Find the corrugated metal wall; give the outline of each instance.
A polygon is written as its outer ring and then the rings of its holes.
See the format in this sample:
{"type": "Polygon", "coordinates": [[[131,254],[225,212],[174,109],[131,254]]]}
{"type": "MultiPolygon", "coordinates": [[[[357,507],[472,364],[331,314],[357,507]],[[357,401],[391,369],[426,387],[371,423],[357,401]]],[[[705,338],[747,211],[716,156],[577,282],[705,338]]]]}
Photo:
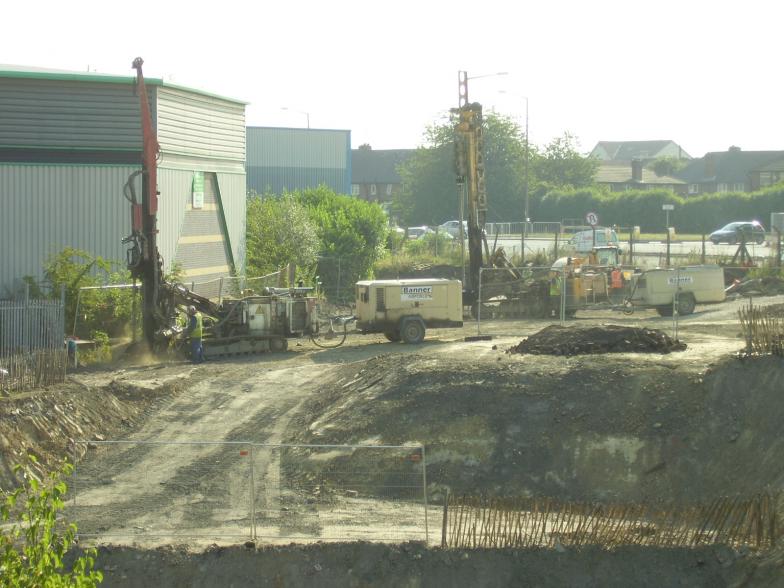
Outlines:
{"type": "Polygon", "coordinates": [[[239,275],[244,274],[246,253],[246,177],[245,173],[223,173],[219,172],[216,174],[220,199],[223,209],[223,217],[230,240],[230,246],[235,268],[235,272],[239,275]]]}
{"type": "Polygon", "coordinates": [[[128,177],[136,168],[129,166],[89,166],[0,164],[0,194],[2,198],[2,210],[0,217],[0,298],[6,297],[6,289],[11,289],[16,281],[27,274],[42,279],[42,263],[50,256],[69,246],[85,250],[108,259],[124,263],[126,246],[120,240],[131,232],[130,205],[123,195],[123,187],[128,177]]]}
{"type": "MultiPolygon", "coordinates": [[[[0,141],[0,146],[42,148],[114,149],[140,150],[141,142],[138,99],[133,93],[132,85],[105,83],[39,80],[33,79],[1,79],[0,84],[0,141]]],[[[152,116],[156,117],[155,100],[151,99],[152,116]]],[[[148,87],[148,95],[153,96],[156,88],[148,87]]]]}
{"type": "Polygon", "coordinates": [[[162,152],[166,153],[240,162],[245,163],[245,105],[238,103],[172,88],[160,87],[157,95],[159,116],[157,130],[162,152]]]}
{"type": "MultiPolygon", "coordinates": [[[[244,104],[176,88],[148,87],[162,151],[159,169],[159,246],[167,270],[176,258],[191,196],[193,171],[212,173],[214,234],[222,236],[205,250],[182,251],[189,264],[201,267],[228,266],[232,260],[238,272],[244,270],[246,189],[244,104]]],[[[124,264],[126,246],[120,240],[131,232],[129,205],[121,190],[129,174],[136,168],[128,165],[28,164],[0,163],[0,191],[3,207],[0,212],[0,296],[24,275],[41,276],[41,266],[47,256],[71,245],[124,264]]],[[[59,80],[1,79],[0,90],[0,146],[52,149],[93,150],[97,155],[114,150],[140,151],[141,137],[138,102],[130,84],[59,80]]]]}
{"type": "Polygon", "coordinates": [[[279,193],[317,187],[323,184],[340,194],[350,194],[350,130],[291,129],[258,127],[247,127],[247,157],[246,166],[248,190],[254,190],[259,193],[279,193]]]}

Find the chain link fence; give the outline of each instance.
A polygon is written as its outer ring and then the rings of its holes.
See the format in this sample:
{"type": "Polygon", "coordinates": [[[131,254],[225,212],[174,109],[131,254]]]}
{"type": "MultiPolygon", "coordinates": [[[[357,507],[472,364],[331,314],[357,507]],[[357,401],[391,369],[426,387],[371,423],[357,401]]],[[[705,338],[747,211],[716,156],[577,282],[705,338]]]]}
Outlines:
{"type": "Polygon", "coordinates": [[[80,441],[75,444],[75,455],[88,451],[73,473],[67,516],[78,525],[80,536],[102,541],[114,538],[243,538],[272,543],[296,540],[342,541],[355,540],[397,542],[429,539],[424,448],[420,446],[288,445],[229,442],[80,441]]]}

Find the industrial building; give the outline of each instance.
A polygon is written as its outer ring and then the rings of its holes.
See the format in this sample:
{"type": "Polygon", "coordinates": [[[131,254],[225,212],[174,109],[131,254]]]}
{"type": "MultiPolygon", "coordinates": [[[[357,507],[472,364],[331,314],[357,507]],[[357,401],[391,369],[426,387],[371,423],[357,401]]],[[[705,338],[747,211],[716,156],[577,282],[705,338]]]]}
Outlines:
{"type": "MultiPolygon", "coordinates": [[[[4,66],[0,66],[0,196],[3,206],[0,215],[0,298],[10,297],[19,287],[21,278],[28,275],[40,281],[45,260],[70,246],[124,265],[126,246],[120,242],[131,231],[130,204],[122,191],[129,176],[140,168],[142,144],[139,99],[134,93],[136,77],[4,66]]],[[[245,103],[149,78],[145,79],[153,121],[161,149],[158,174],[160,196],[158,216],[159,249],[168,270],[176,261],[188,282],[203,283],[244,270],[246,195],[245,158],[245,103]]]]}
{"type": "Polygon", "coordinates": [[[349,130],[255,127],[247,127],[247,187],[249,193],[266,194],[279,194],[313,188],[323,185],[340,194],[351,194],[351,135],[349,130]]]}

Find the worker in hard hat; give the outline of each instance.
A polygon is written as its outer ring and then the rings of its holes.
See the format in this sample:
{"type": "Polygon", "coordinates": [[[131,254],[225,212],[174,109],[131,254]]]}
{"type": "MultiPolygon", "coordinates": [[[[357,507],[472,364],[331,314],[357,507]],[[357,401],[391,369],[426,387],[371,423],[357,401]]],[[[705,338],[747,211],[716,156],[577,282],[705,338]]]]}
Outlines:
{"type": "Polygon", "coordinates": [[[203,350],[203,344],[202,340],[203,334],[203,325],[202,316],[192,304],[187,310],[188,316],[188,324],[185,331],[185,336],[189,337],[191,342],[191,361],[194,363],[201,363],[205,361],[203,350]]]}
{"type": "Polygon", "coordinates": [[[622,270],[619,266],[615,266],[610,273],[610,300],[614,303],[619,303],[623,301],[624,278],[622,270]]]}

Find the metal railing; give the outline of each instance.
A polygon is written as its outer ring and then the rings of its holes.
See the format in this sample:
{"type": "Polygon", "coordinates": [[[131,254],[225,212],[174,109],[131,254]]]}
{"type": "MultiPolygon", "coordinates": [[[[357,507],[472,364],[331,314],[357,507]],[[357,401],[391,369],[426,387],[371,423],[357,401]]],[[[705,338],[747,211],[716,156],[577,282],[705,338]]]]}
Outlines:
{"type": "Polygon", "coordinates": [[[77,441],[74,446],[76,468],[70,485],[72,497],[67,506],[69,519],[77,523],[80,536],[98,538],[122,537],[153,538],[192,537],[197,538],[240,537],[272,543],[295,540],[341,541],[356,540],[392,542],[429,539],[425,450],[423,446],[315,445],[266,444],[242,442],[77,441]],[[88,452],[79,464],[75,456],[88,452]]]}
{"type": "Polygon", "coordinates": [[[59,299],[31,299],[29,285],[26,284],[24,297],[17,300],[0,300],[0,390],[13,391],[62,382],[65,377],[67,355],[64,345],[65,314],[64,301],[64,288],[61,289],[59,299]]]}

